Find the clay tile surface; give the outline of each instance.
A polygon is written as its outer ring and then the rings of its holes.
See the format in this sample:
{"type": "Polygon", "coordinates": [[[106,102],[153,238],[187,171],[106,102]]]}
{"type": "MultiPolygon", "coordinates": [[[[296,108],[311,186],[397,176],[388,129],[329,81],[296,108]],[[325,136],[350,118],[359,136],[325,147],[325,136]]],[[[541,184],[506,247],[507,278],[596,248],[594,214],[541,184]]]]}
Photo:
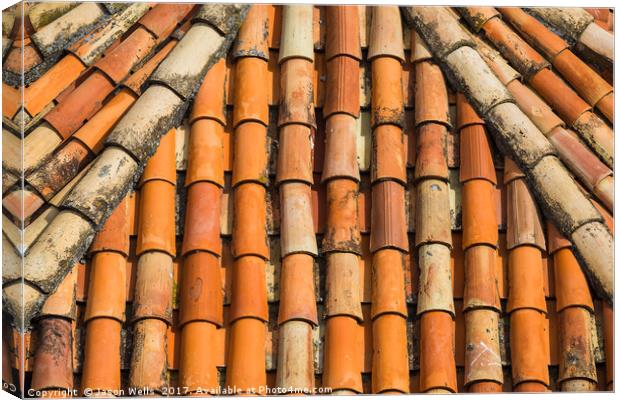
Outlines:
{"type": "Polygon", "coordinates": [[[114,85],[107,76],[100,72],[94,71],[66,98],[49,113],[44,118],[62,137],[67,138],[80,128],[87,119],[88,119],[101,108],[105,99],[114,90],[114,85]]]}
{"type": "Polygon", "coordinates": [[[194,4],[188,3],[180,3],[178,4],[159,4],[154,7],[141,18],[137,23],[141,25],[155,36],[155,38],[161,38],[165,37],[171,33],[178,23],[188,15],[190,11],[194,8],[194,4]]]}
{"type": "Polygon", "coordinates": [[[132,68],[136,64],[147,55],[156,44],[155,39],[150,32],[142,28],[138,28],[126,39],[124,40],[110,52],[105,54],[101,59],[96,62],[94,66],[102,71],[117,84],[125,78],[132,68]]]}
{"type": "Polygon", "coordinates": [[[253,5],[250,9],[240,30],[233,52],[233,57],[257,57],[268,61],[269,57],[268,31],[269,5],[253,5]]]}
{"type": "Polygon", "coordinates": [[[326,22],[327,32],[326,47],[325,51],[328,61],[334,57],[345,55],[358,60],[361,59],[361,52],[359,22],[359,6],[336,6],[326,8],[326,22]]]}
{"type": "Polygon", "coordinates": [[[613,390],[613,206],[613,60],[604,56],[613,28],[613,10],[367,6],[335,5],[263,5],[43,2],[10,7],[3,11],[3,385],[25,394],[36,388],[44,398],[66,394],[104,396],[146,388],[143,395],[271,394],[323,390],[336,394],[478,393],[613,390]],[[24,262],[26,282],[21,283],[20,256],[24,262]]]}

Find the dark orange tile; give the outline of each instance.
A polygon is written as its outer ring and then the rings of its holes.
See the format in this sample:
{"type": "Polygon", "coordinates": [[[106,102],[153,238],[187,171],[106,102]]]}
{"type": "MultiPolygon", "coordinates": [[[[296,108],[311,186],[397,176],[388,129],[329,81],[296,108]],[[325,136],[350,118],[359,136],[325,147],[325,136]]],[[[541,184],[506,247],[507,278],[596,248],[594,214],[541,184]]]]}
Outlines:
{"type": "Polygon", "coordinates": [[[361,59],[361,53],[359,29],[359,10],[358,6],[336,6],[332,7],[325,7],[325,22],[326,40],[325,53],[328,60],[336,56],[346,55],[355,59],[361,59]]]}
{"type": "Polygon", "coordinates": [[[79,128],[94,114],[102,107],[105,99],[113,90],[114,86],[110,80],[101,72],[94,71],[67,97],[63,103],[59,104],[45,116],[45,120],[53,126],[64,139],[71,135],[79,128]]]}
{"type": "Polygon", "coordinates": [[[155,46],[156,42],[152,35],[145,29],[140,27],[135,30],[124,40],[110,52],[106,52],[93,66],[99,69],[105,73],[111,80],[118,84],[130,73],[131,69],[150,53],[155,46]]]}
{"type": "Polygon", "coordinates": [[[157,4],[143,16],[137,22],[145,28],[161,41],[162,39],[171,34],[175,27],[185,18],[186,18],[195,5],[193,4],[175,3],[177,4],[157,4]]]}
{"type": "Polygon", "coordinates": [[[253,5],[250,8],[243,23],[240,28],[238,35],[238,39],[232,51],[233,57],[258,57],[267,61],[269,57],[268,29],[270,9],[273,7],[269,5],[253,5]]]}

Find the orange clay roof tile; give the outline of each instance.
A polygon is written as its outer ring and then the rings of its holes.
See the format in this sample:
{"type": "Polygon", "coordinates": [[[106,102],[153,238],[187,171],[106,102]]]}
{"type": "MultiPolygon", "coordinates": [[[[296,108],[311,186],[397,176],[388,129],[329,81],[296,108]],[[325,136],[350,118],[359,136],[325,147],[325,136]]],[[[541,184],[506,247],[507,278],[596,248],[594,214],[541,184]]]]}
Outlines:
{"type": "Polygon", "coordinates": [[[498,18],[492,18],[485,23],[482,28],[487,36],[496,46],[504,51],[504,55],[527,80],[541,70],[549,66],[549,63],[535,50],[530,46],[504,22],[498,18]]]}
{"type": "Polygon", "coordinates": [[[389,124],[384,125],[380,125],[374,129],[373,136],[373,161],[374,163],[371,168],[371,180],[374,183],[384,180],[393,180],[405,184],[407,179],[406,176],[406,160],[403,131],[400,127],[389,124]]]}
{"type": "Polygon", "coordinates": [[[158,150],[155,153],[148,161],[143,171],[139,186],[143,187],[147,183],[154,180],[160,180],[169,183],[173,186],[176,184],[176,163],[175,150],[177,130],[172,128],[168,133],[163,136],[159,144],[158,150]]]}
{"type": "Polygon", "coordinates": [[[283,324],[293,320],[305,321],[317,327],[318,323],[314,285],[314,261],[312,256],[307,254],[292,254],[283,258],[281,268],[280,284],[281,288],[280,299],[280,304],[278,318],[278,323],[283,324]]]}
{"type": "Polygon", "coordinates": [[[235,68],[234,92],[235,106],[233,109],[233,123],[236,128],[240,123],[248,121],[262,122],[265,126],[269,125],[266,78],[267,70],[267,63],[262,59],[251,57],[244,57],[237,60],[235,68]]]}
{"type": "Polygon", "coordinates": [[[394,249],[383,249],[374,253],[373,260],[373,292],[374,294],[371,307],[371,317],[373,320],[385,314],[396,314],[406,319],[407,313],[404,295],[405,291],[403,275],[405,258],[402,252],[394,249]]]}
{"type": "Polygon", "coordinates": [[[464,269],[466,283],[464,287],[463,300],[463,306],[465,310],[478,308],[482,307],[497,311],[501,311],[499,296],[497,285],[494,279],[489,279],[489,277],[495,277],[496,264],[495,249],[488,246],[473,246],[465,252],[464,269]]]}
{"type": "Polygon", "coordinates": [[[223,126],[214,120],[208,119],[202,119],[194,122],[192,125],[189,142],[187,173],[184,185],[189,186],[198,182],[209,182],[214,183],[221,187],[224,185],[224,180],[225,144],[224,139],[230,136],[224,132],[223,126]]]}
{"type": "MultiPolygon", "coordinates": [[[[322,183],[333,178],[348,178],[357,181],[360,179],[358,163],[357,162],[357,148],[356,127],[357,121],[352,116],[340,114],[341,115],[333,115],[327,119],[325,127],[326,142],[325,147],[324,164],[322,178],[322,183]]],[[[319,151],[315,151],[315,159],[317,158],[316,153],[319,151]]]]}
{"type": "Polygon", "coordinates": [[[122,86],[127,87],[137,95],[140,95],[142,91],[142,86],[159,64],[170,52],[174,47],[178,41],[173,39],[168,42],[137,70],[130,74],[122,84],[122,86]]]}
{"type": "Polygon", "coordinates": [[[223,326],[223,304],[220,272],[220,268],[218,264],[218,258],[215,254],[199,251],[187,255],[183,267],[183,280],[182,284],[184,289],[180,293],[180,317],[179,324],[184,325],[199,321],[208,322],[217,326],[223,326]]]}
{"type": "Polygon", "coordinates": [[[3,116],[7,118],[12,119],[21,107],[23,103],[22,97],[23,99],[22,91],[18,89],[12,87],[3,82],[2,87],[2,112],[3,116]]]}
{"type": "Polygon", "coordinates": [[[336,316],[326,320],[325,354],[326,358],[324,362],[323,384],[335,390],[343,389],[353,391],[359,393],[363,393],[362,384],[363,350],[361,353],[359,343],[363,341],[364,330],[360,329],[357,321],[351,317],[343,316],[336,316]]]}
{"type": "Polygon", "coordinates": [[[198,182],[188,188],[187,195],[187,203],[184,238],[182,251],[183,255],[196,250],[206,251],[216,255],[221,255],[221,244],[219,236],[220,232],[220,213],[222,189],[217,186],[207,182],[198,182]]]}
{"type": "Polygon", "coordinates": [[[43,61],[41,56],[34,45],[30,44],[23,44],[24,46],[15,42],[13,48],[9,52],[3,63],[3,69],[11,72],[15,74],[21,74],[22,71],[29,71],[38,65],[43,61]]]}
{"type": "Polygon", "coordinates": [[[448,179],[448,167],[446,157],[446,151],[447,131],[445,126],[441,124],[431,123],[417,127],[416,148],[415,179],[421,179],[432,178],[446,180],[448,179]]]}
{"type": "Polygon", "coordinates": [[[326,70],[326,89],[325,102],[323,108],[323,116],[326,118],[335,113],[346,113],[358,118],[360,112],[359,87],[360,72],[359,61],[350,57],[344,56],[337,56],[327,61],[326,70]]]}
{"type": "Polygon", "coordinates": [[[162,320],[146,319],[135,324],[133,335],[136,345],[134,345],[134,352],[131,359],[132,371],[129,378],[129,387],[148,387],[156,393],[161,394],[163,387],[166,387],[165,377],[166,355],[165,351],[166,345],[167,326],[162,320]],[[151,339],[146,342],[146,338],[151,339]]]}
{"type": "Polygon", "coordinates": [[[88,148],[79,141],[72,140],[55,153],[40,168],[26,178],[29,183],[48,201],[73,178],[91,160],[92,156],[88,148]]]}
{"type": "MultiPolygon", "coordinates": [[[[125,307],[126,263],[125,256],[119,252],[105,250],[94,254],[91,263],[89,273],[89,285],[88,292],[89,296],[84,317],[85,322],[99,318],[113,319],[119,324],[125,321],[125,307]]],[[[99,239],[103,240],[100,234],[99,239]]],[[[125,236],[126,241],[129,236],[125,236]]]]}
{"type": "Polygon", "coordinates": [[[64,57],[52,67],[40,78],[25,89],[24,101],[26,110],[32,115],[36,115],[71,83],[76,80],[85,67],[79,59],[70,54],[64,57]]]}
{"type": "Polygon", "coordinates": [[[352,252],[357,254],[361,254],[361,237],[358,229],[357,222],[358,205],[357,198],[357,184],[354,180],[334,180],[327,183],[327,214],[326,229],[322,244],[322,251],[325,252],[337,251],[342,252],[352,252]]]}
{"type": "Polygon", "coordinates": [[[451,392],[456,392],[456,378],[455,361],[453,353],[444,350],[453,348],[454,344],[454,322],[448,313],[437,311],[430,311],[422,315],[419,322],[420,326],[420,392],[426,392],[430,390],[441,389],[451,392]]]}
{"type": "Polygon", "coordinates": [[[114,83],[118,84],[126,77],[133,67],[149,54],[156,44],[156,42],[151,33],[145,29],[140,27],[135,30],[115,48],[108,52],[94,64],[94,67],[104,72],[114,83]]]}
{"type": "Polygon", "coordinates": [[[46,318],[39,322],[39,342],[34,360],[34,366],[31,385],[34,390],[61,388],[62,389],[73,389],[72,347],[71,349],[72,340],[71,322],[61,318],[46,318]]]}
{"type": "Polygon", "coordinates": [[[88,329],[85,336],[84,351],[84,359],[82,367],[81,389],[86,388],[99,388],[102,390],[119,390],[121,386],[121,362],[120,357],[110,356],[113,354],[120,354],[121,350],[121,325],[116,321],[105,318],[92,320],[88,325],[88,329]],[[105,350],[102,347],[102,343],[106,343],[105,350]]]}
{"type": "Polygon", "coordinates": [[[439,66],[427,61],[423,61],[415,65],[415,97],[415,120],[416,126],[430,122],[446,124],[447,128],[451,126],[448,104],[447,91],[445,84],[436,84],[443,81],[443,75],[439,66]]]}
{"type": "Polygon", "coordinates": [[[378,57],[372,61],[372,97],[371,120],[371,127],[375,127],[382,124],[393,124],[403,127],[404,110],[401,78],[402,80],[402,68],[401,64],[398,60],[391,57],[378,57]]]}
{"type": "Polygon", "coordinates": [[[302,182],[309,184],[313,184],[312,166],[312,162],[314,139],[313,131],[307,126],[298,124],[291,124],[283,126],[280,130],[277,169],[277,175],[276,182],[280,184],[291,181],[302,182]]]}
{"type": "Polygon", "coordinates": [[[242,393],[246,393],[253,388],[265,385],[266,381],[264,346],[267,329],[263,321],[253,318],[243,318],[231,325],[229,329],[229,339],[230,349],[227,356],[226,385],[234,387],[242,393]]]}
{"type": "Polygon", "coordinates": [[[545,27],[542,23],[519,8],[498,7],[497,9],[507,21],[517,29],[527,41],[539,49],[552,63],[556,56],[569,47],[565,41],[545,27]]]}
{"type": "Polygon", "coordinates": [[[269,251],[267,243],[265,199],[265,188],[260,185],[252,183],[240,185],[235,188],[233,197],[234,201],[234,214],[235,216],[233,228],[233,256],[238,257],[248,255],[254,255],[262,257],[265,259],[269,259],[269,251]]]}
{"type": "Polygon", "coordinates": [[[196,5],[189,3],[179,3],[175,4],[157,4],[136,22],[141,25],[150,32],[157,39],[161,40],[170,34],[173,30],[193,9],[196,5]]]}
{"type": "Polygon", "coordinates": [[[494,187],[489,181],[477,179],[465,182],[462,189],[462,204],[463,244],[463,248],[466,249],[474,245],[485,244],[492,247],[497,246],[498,240],[498,227],[494,187]]]}
{"type": "Polygon", "coordinates": [[[64,138],[69,137],[78,129],[92,116],[101,108],[106,97],[113,91],[114,87],[112,83],[105,75],[98,71],[94,71],[66,98],[45,116],[45,120],[64,138]]]}
{"type": "Polygon", "coordinates": [[[269,45],[268,41],[269,35],[269,26],[268,22],[269,18],[269,13],[273,6],[257,4],[252,6],[249,10],[245,20],[240,29],[232,54],[234,58],[243,57],[257,57],[267,61],[269,58],[269,45]]]}
{"type": "Polygon", "coordinates": [[[398,7],[394,6],[382,6],[380,7],[373,7],[372,12],[372,23],[370,35],[370,40],[368,52],[368,59],[373,61],[377,57],[392,57],[401,62],[404,62],[404,51],[401,20],[398,7]]]}
{"type": "Polygon", "coordinates": [[[467,126],[472,125],[482,125],[485,123],[476,112],[463,94],[459,92],[456,97],[457,112],[457,116],[456,129],[460,131],[462,129],[467,126]]]}
{"type": "Polygon", "coordinates": [[[589,105],[584,101],[556,75],[550,70],[544,69],[531,78],[530,82],[533,87],[566,122],[570,124],[574,123],[581,115],[591,109],[589,105]]]}
{"type": "Polygon", "coordinates": [[[107,252],[114,251],[128,257],[130,249],[129,237],[130,233],[129,218],[130,220],[129,200],[127,199],[122,201],[106,222],[93,241],[89,250],[91,254],[103,251],[107,252]]]}
{"type": "Polygon", "coordinates": [[[330,60],[334,57],[339,56],[346,56],[351,57],[357,60],[361,60],[361,53],[359,29],[359,6],[335,6],[335,7],[325,7],[326,27],[326,47],[325,51],[327,59],[330,60]]]}
{"type": "Polygon", "coordinates": [[[235,129],[234,136],[233,181],[233,185],[237,186],[244,183],[252,182],[261,185],[266,185],[269,183],[268,176],[268,156],[269,148],[267,144],[267,129],[263,124],[255,122],[244,122],[235,129]]]}
{"type": "Polygon", "coordinates": [[[572,307],[565,310],[559,314],[559,329],[560,333],[559,344],[559,377],[558,382],[561,382],[561,388],[566,391],[574,390],[575,391],[593,390],[597,380],[597,375],[592,342],[592,335],[590,331],[593,327],[591,322],[592,316],[589,310],[578,307],[572,307]]]}
{"type": "Polygon", "coordinates": [[[313,103],[313,95],[315,88],[312,81],[312,70],[313,64],[307,60],[299,58],[294,58],[282,64],[280,68],[280,109],[278,115],[278,126],[292,123],[303,124],[316,129],[316,122],[314,108],[307,106],[313,103]]]}
{"type": "Polygon", "coordinates": [[[74,266],[68,274],[63,279],[55,291],[47,298],[42,306],[40,313],[40,318],[62,318],[70,320],[76,320],[76,300],[75,295],[77,272],[77,268],[74,266]]]}
{"type": "Polygon", "coordinates": [[[559,249],[553,256],[555,280],[555,293],[557,300],[557,311],[560,312],[569,307],[582,307],[594,312],[594,308],[587,282],[585,276],[579,267],[578,263],[570,248],[559,249]]]}
{"type": "MultiPolygon", "coordinates": [[[[533,390],[530,387],[529,391],[546,391],[546,387],[549,383],[548,360],[548,352],[546,348],[548,341],[544,336],[546,335],[545,318],[544,314],[537,310],[533,309],[519,309],[511,313],[511,336],[515,339],[511,341],[512,367],[512,380],[516,390],[520,389],[516,386],[523,383],[533,383],[542,384],[539,390],[533,390]]],[[[528,390],[523,387],[521,390],[528,390]]]]}
{"type": "Polygon", "coordinates": [[[283,258],[292,253],[303,253],[316,256],[318,252],[314,231],[314,227],[312,215],[312,207],[311,190],[310,186],[304,183],[291,182],[280,185],[281,229],[281,250],[283,258]]]}
{"type": "Polygon", "coordinates": [[[372,206],[371,239],[370,248],[372,252],[385,248],[395,248],[406,252],[408,250],[404,201],[404,189],[402,185],[393,181],[381,181],[373,185],[372,190],[372,206]]]}
{"type": "Polygon", "coordinates": [[[126,89],[121,89],[116,95],[106,102],[104,106],[78,130],[73,134],[72,138],[76,139],[88,147],[94,153],[99,153],[103,145],[103,141],[110,130],[136,100],[135,94],[126,89]]]}

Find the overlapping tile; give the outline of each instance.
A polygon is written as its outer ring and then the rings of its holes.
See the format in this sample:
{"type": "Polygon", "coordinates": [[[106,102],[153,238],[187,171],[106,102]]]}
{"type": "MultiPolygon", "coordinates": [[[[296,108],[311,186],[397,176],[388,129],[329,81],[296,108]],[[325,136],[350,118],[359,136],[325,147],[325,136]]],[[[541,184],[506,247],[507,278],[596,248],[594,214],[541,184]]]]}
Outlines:
{"type": "MultiPolygon", "coordinates": [[[[188,56],[202,35],[190,34],[192,45],[177,46],[184,33],[211,16],[214,31],[227,32],[222,5],[203,13],[195,5],[157,7],[130,23],[117,16],[130,9],[102,4],[103,13],[115,12],[91,33],[93,41],[78,41],[38,87],[36,114],[20,110],[19,90],[13,91],[14,107],[6,107],[4,134],[15,146],[4,153],[11,169],[3,174],[5,299],[19,292],[18,252],[34,253],[38,261],[52,267],[41,244],[54,238],[61,251],[83,257],[61,286],[41,275],[35,278],[51,295],[21,344],[17,330],[3,345],[3,364],[22,370],[4,381],[41,388],[43,396],[62,395],[67,389],[115,391],[146,384],[155,396],[172,387],[191,395],[251,390],[330,388],[335,393],[369,393],[600,390],[613,387],[612,310],[579,267],[589,265],[552,230],[552,219],[575,234],[568,238],[585,249],[584,232],[597,232],[600,220],[611,226],[613,176],[610,168],[520,78],[500,54],[455,22],[456,13],[433,8],[434,16],[419,10],[413,26],[396,29],[402,18],[397,8],[307,6],[307,11],[288,13],[283,6],[254,6],[233,47],[202,78],[193,67],[166,58],[188,56]],[[115,88],[83,126],[63,142],[53,125],[39,122],[51,110],[72,98],[92,73],[104,74],[115,88]],[[29,153],[53,156],[39,170],[31,160],[24,189],[16,185],[20,171],[17,126],[23,118],[29,153]],[[115,192],[137,189],[120,204],[126,204],[126,225],[71,193],[75,187],[85,196],[116,204],[115,192]],[[163,131],[135,129],[139,111],[176,132],[174,141],[165,136],[166,157],[150,157],[163,131]],[[103,159],[111,167],[125,163],[120,172],[137,179],[136,159],[149,164],[138,182],[98,181],[103,159]],[[147,36],[155,51],[137,50],[134,58],[100,61],[131,46],[134,32],[136,43],[147,36]],[[70,250],[77,237],[87,237],[109,220],[89,249],[70,250]],[[566,220],[545,208],[545,201],[556,201],[575,215],[566,220]],[[191,85],[169,79],[176,67],[198,80],[191,85]],[[49,348],[59,353],[66,366],[50,373],[49,348]],[[531,196],[556,181],[566,193],[547,191],[545,199],[531,196]],[[502,157],[516,156],[524,175],[507,163],[505,178],[502,157]],[[442,29],[419,29],[420,17],[434,19],[442,29]],[[485,64],[480,66],[466,44],[474,43],[485,64]],[[506,136],[517,129],[527,136],[505,144],[506,136]],[[453,51],[432,57],[437,41],[453,51]],[[588,201],[570,208],[561,195],[588,201]],[[49,347],[50,326],[63,339],[49,347]],[[564,174],[560,163],[550,160],[555,153],[571,174],[564,174]],[[96,342],[119,357],[105,357],[96,342]],[[23,213],[26,226],[21,231],[15,224],[23,213]],[[126,78],[116,73],[128,65],[132,66],[126,78]],[[422,47],[419,35],[429,40],[430,50],[422,47]],[[500,144],[499,150],[486,135],[485,128],[500,144]],[[149,79],[163,59],[166,67],[149,79]],[[448,196],[439,197],[435,188],[444,188],[448,196]],[[175,106],[155,108],[167,99],[175,106]],[[189,88],[201,88],[194,98],[189,88]],[[505,88],[494,86],[496,76],[505,88]]],[[[570,49],[543,33],[538,41],[573,53],[605,79],[609,78],[578,45],[570,49]]],[[[495,9],[472,7],[469,19],[479,28],[499,17],[495,9]]],[[[518,48],[531,39],[519,29],[508,36],[518,48]]],[[[27,301],[41,296],[28,285],[27,301]]]]}
{"type": "Polygon", "coordinates": [[[544,55],[560,73],[591,106],[595,107],[603,113],[609,121],[613,123],[613,88],[591,68],[568,49],[568,44],[548,29],[540,22],[519,8],[498,8],[504,18],[510,23],[533,45],[544,50],[544,55]]]}
{"type": "Polygon", "coordinates": [[[455,314],[452,287],[452,273],[450,265],[451,244],[448,172],[446,153],[447,127],[450,123],[448,112],[448,100],[446,84],[438,65],[425,55],[429,53],[421,37],[414,33],[413,43],[414,51],[412,57],[416,74],[415,99],[417,135],[416,142],[415,195],[415,244],[417,255],[417,264],[420,270],[417,309],[420,327],[420,391],[428,393],[453,393],[457,391],[456,371],[454,350],[455,330],[454,320],[455,314]]]}
{"type": "Polygon", "coordinates": [[[457,98],[457,116],[459,125],[461,153],[460,179],[463,184],[463,249],[465,253],[465,279],[463,311],[465,322],[465,360],[464,383],[470,392],[496,392],[502,390],[503,376],[500,353],[499,320],[502,313],[495,270],[498,241],[498,228],[495,195],[496,177],[489,142],[484,124],[463,95],[459,94],[457,98]]]}
{"type": "Polygon", "coordinates": [[[359,168],[357,163],[356,126],[360,111],[360,103],[358,98],[360,47],[357,26],[359,8],[355,6],[339,6],[326,8],[327,75],[325,104],[323,110],[326,134],[325,155],[321,181],[326,185],[327,199],[327,214],[326,229],[321,246],[327,261],[325,311],[325,335],[323,385],[332,387],[336,393],[362,393],[362,356],[357,345],[360,333],[359,326],[364,317],[362,312],[360,287],[362,276],[360,268],[362,246],[358,224],[359,168]],[[350,77],[356,82],[349,82],[350,77]]]}
{"type": "MultiPolygon", "coordinates": [[[[588,201],[579,191],[572,178],[556,157],[550,144],[526,116],[512,103],[512,97],[507,90],[488,68],[477,52],[463,42],[455,42],[462,35],[467,35],[447,10],[437,13],[425,7],[415,8],[409,9],[415,27],[426,35],[435,54],[442,58],[451,72],[458,75],[457,81],[478,113],[482,115],[494,129],[496,140],[501,143],[506,153],[515,158],[524,171],[532,181],[532,188],[549,218],[565,233],[570,236],[585,267],[597,286],[607,291],[607,298],[611,299],[611,275],[613,268],[611,264],[611,235],[601,222],[601,218],[588,201]],[[443,14],[442,20],[447,24],[446,29],[439,31],[440,35],[430,32],[429,27],[436,23],[439,14],[443,14]],[[445,55],[444,46],[453,46],[458,43],[457,48],[445,55]],[[562,194],[552,188],[562,187],[562,194]],[[518,130],[520,134],[518,137],[513,134],[518,130]],[[459,32],[451,35],[450,30],[459,32]],[[594,252],[593,248],[598,248],[599,252],[594,252]]],[[[486,22],[485,26],[494,21],[498,24],[503,23],[495,17],[486,22]]],[[[543,67],[535,76],[545,71],[551,71],[543,67]]]]}
{"type": "MultiPolygon", "coordinates": [[[[608,166],[613,165],[613,133],[611,128],[591,110],[591,106],[566,84],[561,78],[548,68],[549,64],[540,53],[535,50],[523,39],[517,34],[498,16],[487,20],[481,28],[485,35],[502,53],[525,79],[558,114],[566,124],[574,128],[588,144],[608,166]]],[[[605,89],[599,97],[593,88],[588,88],[587,93],[600,98],[605,94],[605,89]]],[[[557,56],[553,59],[554,64],[560,61],[557,56]]],[[[463,8],[461,13],[467,13],[469,8],[463,8]]],[[[600,82],[601,85],[608,87],[604,82],[600,82]]],[[[575,67],[573,62],[570,66],[575,67]]]]}

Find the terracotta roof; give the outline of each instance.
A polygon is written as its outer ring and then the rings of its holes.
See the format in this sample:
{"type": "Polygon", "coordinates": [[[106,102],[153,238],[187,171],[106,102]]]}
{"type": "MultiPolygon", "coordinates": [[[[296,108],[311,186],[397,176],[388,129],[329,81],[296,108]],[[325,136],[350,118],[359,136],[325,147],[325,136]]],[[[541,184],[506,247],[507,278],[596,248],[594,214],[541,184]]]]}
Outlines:
{"type": "Polygon", "coordinates": [[[146,390],[154,395],[224,393],[295,393],[326,389],[338,394],[580,391],[613,390],[613,78],[613,55],[604,41],[613,38],[613,13],[608,9],[550,9],[363,6],[71,3],[35,3],[3,10],[3,382],[15,384],[16,392],[55,396],[92,391],[129,395],[129,390],[146,390]]]}

